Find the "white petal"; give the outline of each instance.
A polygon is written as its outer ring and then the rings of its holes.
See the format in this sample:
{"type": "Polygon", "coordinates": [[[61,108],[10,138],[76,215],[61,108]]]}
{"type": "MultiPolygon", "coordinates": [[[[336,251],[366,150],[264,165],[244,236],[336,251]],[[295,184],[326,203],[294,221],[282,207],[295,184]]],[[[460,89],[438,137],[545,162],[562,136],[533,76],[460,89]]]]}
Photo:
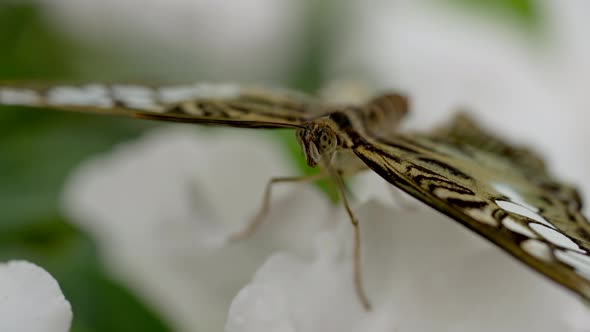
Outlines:
{"type": "Polygon", "coordinates": [[[257,278],[254,283],[241,290],[230,309],[226,331],[341,331],[352,330],[350,324],[358,325],[365,314],[359,308],[359,303],[351,290],[352,285],[350,264],[337,259],[308,261],[284,254],[275,254],[267,262],[257,273],[257,278]]]}
{"type": "Polygon", "coordinates": [[[241,291],[232,304],[228,320],[227,331],[294,330],[319,331],[392,331],[519,331],[531,329],[538,331],[571,331],[570,311],[578,307],[579,301],[558,286],[538,275],[446,217],[430,210],[404,211],[390,210],[375,202],[362,206],[358,215],[361,222],[364,247],[363,266],[364,283],[375,310],[368,314],[362,310],[354,292],[350,262],[351,228],[344,215],[338,231],[319,234],[315,240],[318,244],[314,258],[303,258],[286,253],[273,256],[257,273],[252,283],[241,291]],[[349,254],[343,256],[331,248],[336,241],[349,254]]]}
{"type": "MultiPolygon", "coordinates": [[[[531,329],[537,331],[566,330],[565,318],[571,308],[580,306],[577,298],[507,255],[497,248],[451,219],[431,210],[405,211],[394,213],[379,213],[379,206],[369,205],[364,208],[371,223],[363,223],[368,239],[367,255],[376,261],[368,267],[376,266],[379,274],[387,276],[377,287],[383,306],[400,317],[398,327],[402,331],[425,331],[438,330],[461,331],[519,331],[531,329]],[[388,294],[384,289],[391,290],[388,294]]],[[[378,275],[373,275],[376,284],[380,280],[378,275]]]]}
{"type": "Polygon", "coordinates": [[[135,142],[121,146],[112,153],[83,164],[75,173],[66,186],[64,202],[66,211],[84,229],[96,238],[114,273],[160,310],[179,331],[221,331],[232,298],[242,286],[248,282],[255,270],[273,250],[282,249],[304,253],[312,248],[313,234],[325,227],[330,208],[321,194],[305,185],[281,184],[273,190],[273,200],[268,218],[253,238],[229,244],[225,242],[231,233],[244,227],[260,206],[264,187],[270,177],[297,174],[281,156],[282,150],[268,135],[238,131],[200,131],[194,128],[175,128],[153,131],[135,142]]]}
{"type": "Polygon", "coordinates": [[[584,332],[588,331],[588,326],[590,326],[590,316],[588,313],[588,306],[581,303],[577,307],[573,307],[568,313],[567,317],[564,321],[572,332],[584,332]]]}
{"type": "Polygon", "coordinates": [[[70,304],[64,297],[55,279],[43,269],[31,263],[24,261],[10,261],[6,263],[0,263],[0,331],[45,332],[64,332],[69,330],[72,317],[72,312],[70,304]]]}
{"type": "Polygon", "coordinates": [[[227,332],[242,331],[361,331],[360,327],[367,314],[363,310],[355,295],[352,280],[352,268],[349,260],[340,255],[338,240],[335,232],[316,234],[317,250],[313,259],[305,259],[290,253],[279,253],[272,256],[257,272],[254,281],[240,291],[230,307],[226,328],[227,332]]]}

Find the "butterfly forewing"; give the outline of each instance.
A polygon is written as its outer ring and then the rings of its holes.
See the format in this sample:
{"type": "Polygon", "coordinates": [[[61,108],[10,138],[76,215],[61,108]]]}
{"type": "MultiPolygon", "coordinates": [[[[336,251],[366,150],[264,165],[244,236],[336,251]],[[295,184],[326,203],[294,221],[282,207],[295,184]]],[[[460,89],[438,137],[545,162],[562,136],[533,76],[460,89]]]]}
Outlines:
{"type": "MultiPolygon", "coordinates": [[[[439,131],[432,135],[398,135],[387,140],[374,138],[360,139],[354,149],[356,154],[372,169],[388,181],[425,203],[458,221],[491,241],[525,263],[572,290],[590,301],[590,225],[580,212],[581,206],[579,196],[575,190],[552,179],[538,162],[532,162],[538,158],[528,150],[508,145],[497,139],[492,146],[479,146],[476,139],[467,142],[457,138],[443,140],[439,131]]],[[[491,136],[474,128],[469,135],[491,136]]]]}
{"type": "MultiPolygon", "coordinates": [[[[345,107],[332,112],[334,107],[323,105],[315,99],[300,93],[274,88],[203,84],[162,86],[158,87],[126,84],[95,84],[45,87],[0,84],[0,105],[30,106],[73,111],[86,111],[157,120],[257,128],[313,128],[315,121],[331,122],[341,140],[337,156],[350,156],[350,149],[370,168],[389,182],[483,236],[525,263],[590,301],[590,225],[581,212],[581,201],[576,190],[553,179],[548,173],[541,158],[526,148],[510,145],[478,128],[468,117],[460,115],[448,126],[440,128],[427,135],[399,135],[395,128],[407,111],[408,103],[404,97],[396,94],[386,94],[371,100],[363,107],[345,107]]],[[[332,162],[340,162],[342,158],[333,158],[332,162]]],[[[332,165],[339,170],[346,169],[338,165],[332,165]]]]}
{"type": "Polygon", "coordinates": [[[110,85],[98,84],[51,86],[46,87],[30,85],[0,85],[0,105],[31,106],[73,111],[89,112],[120,115],[140,118],[179,122],[227,125],[241,127],[276,128],[299,126],[319,109],[319,103],[313,98],[304,94],[283,89],[260,87],[251,87],[228,84],[203,84],[160,86],[160,87],[125,84],[114,84],[110,85]]]}

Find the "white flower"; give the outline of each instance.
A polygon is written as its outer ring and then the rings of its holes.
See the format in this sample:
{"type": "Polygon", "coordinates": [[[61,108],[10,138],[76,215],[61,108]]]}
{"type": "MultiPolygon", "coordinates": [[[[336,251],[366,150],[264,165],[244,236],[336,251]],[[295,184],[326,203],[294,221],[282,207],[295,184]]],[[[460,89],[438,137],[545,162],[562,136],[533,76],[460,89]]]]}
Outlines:
{"type": "MultiPolygon", "coordinates": [[[[66,187],[65,208],[78,224],[96,237],[113,272],[157,309],[180,331],[256,331],[582,331],[590,324],[587,313],[577,299],[455,223],[427,209],[397,210],[372,201],[355,205],[363,230],[365,284],[375,311],[364,312],[354,294],[351,269],[351,225],[340,207],[331,207],[320,194],[306,186],[282,185],[290,189],[276,190],[268,221],[252,239],[228,244],[224,239],[246,223],[259,206],[264,185],[270,176],[294,175],[269,137],[231,131],[203,133],[173,129],[155,132],[81,166],[66,187]]],[[[587,140],[585,115],[575,111],[589,106],[584,93],[586,65],[577,70],[584,59],[583,37],[570,31],[570,25],[581,25],[582,2],[542,3],[555,8],[546,12],[555,34],[579,38],[564,42],[566,55],[533,49],[523,37],[492,23],[412,2],[381,3],[375,0],[357,12],[366,15],[366,25],[361,25],[347,51],[337,53],[360,58],[384,85],[398,87],[411,94],[417,116],[409,122],[417,128],[444,121],[454,108],[465,106],[474,111],[491,127],[514,139],[533,141],[555,164],[553,168],[589,190],[586,148],[572,143],[587,140]]],[[[349,58],[335,63],[351,63],[349,58]]]]}
{"type": "Polygon", "coordinates": [[[332,209],[321,194],[301,185],[279,185],[273,192],[274,201],[267,221],[253,237],[236,243],[226,243],[227,237],[244,226],[260,206],[263,189],[270,176],[292,175],[296,172],[289,166],[272,137],[262,137],[258,134],[241,131],[198,131],[193,127],[182,129],[177,127],[153,132],[137,142],[120,147],[113,153],[82,165],[67,185],[65,202],[66,210],[85,229],[97,238],[113,272],[141,294],[179,329],[185,331],[220,330],[226,319],[226,313],[232,299],[269,255],[280,250],[305,253],[312,249],[313,235],[326,226],[332,209]]]}
{"type": "Polygon", "coordinates": [[[334,233],[317,235],[316,258],[306,260],[287,254],[275,254],[260,268],[253,282],[242,290],[232,304],[226,331],[524,331],[577,331],[573,326],[575,319],[588,323],[583,304],[545,278],[538,275],[473,234],[432,210],[403,211],[388,209],[377,203],[368,203],[359,210],[359,217],[363,222],[366,285],[376,310],[370,313],[363,312],[351,290],[350,260],[343,262],[331,247],[338,235],[348,240],[352,235],[344,217],[341,221],[340,228],[334,233]]]}
{"type": "Polygon", "coordinates": [[[341,207],[331,207],[320,194],[306,186],[293,185],[277,190],[268,220],[252,238],[236,243],[225,243],[227,236],[244,225],[259,207],[263,187],[269,176],[293,174],[269,137],[229,130],[203,133],[182,128],[156,131],[137,141],[120,147],[115,152],[82,165],[70,181],[65,196],[66,209],[82,227],[96,237],[113,272],[141,295],[180,331],[221,330],[224,325],[227,331],[388,331],[392,330],[511,331],[533,328],[539,331],[571,331],[571,311],[582,305],[575,298],[448,219],[429,209],[399,210],[371,201],[355,208],[362,223],[365,285],[375,309],[370,314],[363,310],[354,292],[351,261],[352,227],[341,207]]]}
{"type": "Polygon", "coordinates": [[[72,311],[69,303],[64,297],[55,279],[40,267],[25,261],[10,261],[6,263],[0,263],[0,331],[23,332],[65,332],[69,330],[72,317],[72,311]]]}

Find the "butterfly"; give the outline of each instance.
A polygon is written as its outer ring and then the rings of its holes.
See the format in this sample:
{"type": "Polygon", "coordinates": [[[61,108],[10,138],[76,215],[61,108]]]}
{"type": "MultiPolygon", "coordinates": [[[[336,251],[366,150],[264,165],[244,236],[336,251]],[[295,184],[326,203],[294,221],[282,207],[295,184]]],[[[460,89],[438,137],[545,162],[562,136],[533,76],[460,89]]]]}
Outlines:
{"type": "Polygon", "coordinates": [[[510,144],[480,128],[468,115],[460,113],[446,125],[434,129],[428,133],[404,133],[396,129],[409,110],[408,99],[396,93],[382,94],[360,105],[332,105],[302,93],[277,88],[203,84],[158,86],[88,84],[75,86],[0,85],[0,105],[14,105],[128,116],[141,119],[265,129],[290,128],[294,130],[308,165],[321,168],[322,172],[311,176],[275,178],[269,182],[259,214],[237,238],[251,233],[258,225],[268,210],[272,185],[281,182],[311,181],[326,177],[332,178],[337,185],[345,208],[354,227],[354,277],[356,291],[365,309],[371,306],[363,290],[360,269],[360,239],[357,219],[348,202],[343,178],[364,170],[370,169],[398,188],[484,237],[520,261],[590,302],[590,224],[581,212],[582,204],[580,196],[575,188],[557,181],[548,172],[541,157],[525,147],[510,144]]]}

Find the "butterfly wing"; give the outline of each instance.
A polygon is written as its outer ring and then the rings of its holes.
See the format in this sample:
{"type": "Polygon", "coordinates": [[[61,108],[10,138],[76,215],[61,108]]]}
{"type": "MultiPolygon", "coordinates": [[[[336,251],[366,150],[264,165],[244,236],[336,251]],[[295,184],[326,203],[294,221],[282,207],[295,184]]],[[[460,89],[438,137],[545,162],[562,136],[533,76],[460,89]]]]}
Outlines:
{"type": "Polygon", "coordinates": [[[282,89],[259,87],[246,87],[237,85],[205,84],[159,86],[161,87],[118,84],[109,85],[95,84],[62,86],[58,85],[45,87],[32,85],[15,85],[5,84],[0,86],[0,105],[30,106],[71,111],[88,112],[128,116],[138,118],[190,123],[215,124],[243,127],[270,128],[297,127],[320,107],[318,101],[304,94],[282,89]]]}
{"type": "Polygon", "coordinates": [[[411,195],[475,231],[523,262],[590,301],[590,224],[581,213],[581,201],[576,190],[553,179],[546,170],[540,158],[526,148],[512,146],[484,132],[465,116],[459,116],[450,126],[442,128],[429,135],[398,135],[387,140],[375,138],[359,138],[354,151],[368,166],[385,179],[411,195]]]}

